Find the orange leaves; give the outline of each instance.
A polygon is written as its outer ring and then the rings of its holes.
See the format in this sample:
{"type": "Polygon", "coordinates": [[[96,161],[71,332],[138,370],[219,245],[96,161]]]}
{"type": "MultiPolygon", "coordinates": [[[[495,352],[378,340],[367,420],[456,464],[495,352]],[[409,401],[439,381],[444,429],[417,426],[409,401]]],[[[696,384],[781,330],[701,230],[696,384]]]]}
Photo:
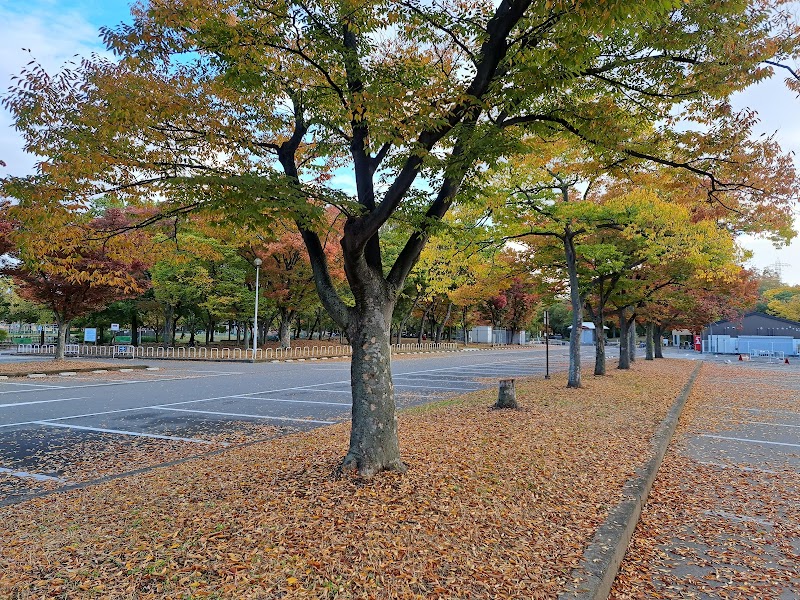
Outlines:
{"type": "Polygon", "coordinates": [[[779,419],[795,410],[799,378],[796,372],[777,371],[744,364],[724,365],[705,362],[683,412],[677,435],[664,461],[610,597],[614,600],[649,598],[677,599],[700,597],[727,599],[798,597],[796,540],[800,537],[797,474],[791,463],[791,453],[778,453],[765,457],[763,448],[751,450],[721,446],[698,448],[693,434],[741,427],[753,419],[753,409],[763,409],[764,420],[779,419]]]}

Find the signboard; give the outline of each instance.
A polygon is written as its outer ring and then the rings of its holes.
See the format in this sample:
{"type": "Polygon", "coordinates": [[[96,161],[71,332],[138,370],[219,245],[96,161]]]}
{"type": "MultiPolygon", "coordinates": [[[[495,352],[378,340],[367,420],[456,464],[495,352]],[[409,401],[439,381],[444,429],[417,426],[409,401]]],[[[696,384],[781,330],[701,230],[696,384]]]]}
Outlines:
{"type": "Polygon", "coordinates": [[[112,330],[110,331],[119,331],[120,329],[120,327],[118,323],[111,323],[110,329],[112,330]]]}
{"type": "Polygon", "coordinates": [[[84,328],[84,343],[92,342],[96,344],[97,338],[97,332],[96,328],[84,328]]]}
{"type": "Polygon", "coordinates": [[[700,335],[694,335],[694,347],[695,351],[701,352],[702,350],[702,340],[700,335]]]}

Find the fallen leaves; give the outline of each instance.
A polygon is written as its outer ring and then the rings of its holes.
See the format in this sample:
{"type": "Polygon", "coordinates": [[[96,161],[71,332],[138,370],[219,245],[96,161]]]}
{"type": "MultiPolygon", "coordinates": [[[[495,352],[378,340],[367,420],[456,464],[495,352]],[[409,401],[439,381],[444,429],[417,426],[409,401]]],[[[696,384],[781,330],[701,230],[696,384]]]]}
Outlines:
{"type": "MultiPolygon", "coordinates": [[[[76,369],[109,369],[109,362],[88,361],[75,359],[65,359],[63,360],[17,361],[0,363],[0,375],[4,375],[24,373],[36,373],[66,371],[72,371],[76,369]]],[[[125,363],[121,363],[117,368],[123,368],[129,365],[125,363]]]]}
{"type": "Polygon", "coordinates": [[[647,459],[652,433],[688,377],[692,364],[678,361],[639,362],[631,373],[616,372],[604,378],[585,378],[583,390],[567,390],[563,379],[518,381],[519,411],[490,411],[495,391],[474,392],[460,401],[408,410],[400,415],[401,446],[410,471],[403,476],[387,472],[367,481],[354,477],[331,477],[349,439],[346,424],[290,436],[89,488],[35,500],[1,510],[0,596],[27,597],[185,598],[552,598],[557,594],[628,477],[647,459]]]}
{"type": "Polygon", "coordinates": [[[705,450],[721,458],[713,461],[703,460],[690,445],[697,434],[736,428],[753,419],[753,409],[760,411],[758,420],[768,420],[797,413],[797,401],[800,396],[800,372],[768,369],[745,364],[728,366],[705,363],[688,401],[678,431],[660,471],[610,597],[614,600],[650,598],[800,598],[800,474],[787,463],[796,453],[773,452],[766,456],[757,445],[726,455],[723,447],[708,445],[705,450]]]}

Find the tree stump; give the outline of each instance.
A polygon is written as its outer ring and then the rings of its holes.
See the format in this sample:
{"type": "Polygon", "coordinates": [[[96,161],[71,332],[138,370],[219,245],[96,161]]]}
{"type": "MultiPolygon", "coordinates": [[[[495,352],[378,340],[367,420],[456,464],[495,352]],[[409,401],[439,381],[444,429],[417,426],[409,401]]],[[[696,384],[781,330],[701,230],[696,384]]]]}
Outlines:
{"type": "Polygon", "coordinates": [[[508,408],[516,409],[517,407],[515,388],[515,379],[506,379],[499,382],[498,398],[494,407],[499,409],[508,408]]]}

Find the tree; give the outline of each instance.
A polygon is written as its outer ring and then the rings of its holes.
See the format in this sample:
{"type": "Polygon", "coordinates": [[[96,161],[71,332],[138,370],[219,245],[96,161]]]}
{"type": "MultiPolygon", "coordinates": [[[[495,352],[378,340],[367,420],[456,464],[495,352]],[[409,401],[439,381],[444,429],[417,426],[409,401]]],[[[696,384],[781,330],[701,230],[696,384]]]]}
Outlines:
{"type": "Polygon", "coordinates": [[[141,257],[140,235],[121,235],[109,240],[100,240],[100,233],[104,228],[122,226],[127,219],[121,212],[110,211],[103,217],[87,221],[85,215],[72,213],[64,210],[46,215],[47,228],[31,228],[30,219],[43,217],[36,211],[28,211],[23,207],[7,207],[1,217],[15,224],[9,234],[14,264],[3,267],[1,273],[11,277],[20,297],[51,310],[58,326],[55,360],[63,359],[70,325],[73,319],[107,306],[113,301],[137,296],[148,287],[145,271],[147,265],[141,257]]]}
{"type": "Polygon", "coordinates": [[[764,299],[767,303],[767,312],[776,316],[795,321],[800,321],[800,286],[784,286],[765,291],[763,295],[764,299]]]}
{"type": "MultiPolygon", "coordinates": [[[[253,253],[259,256],[263,262],[261,268],[265,289],[264,296],[277,308],[279,315],[279,343],[281,348],[290,348],[290,326],[297,314],[312,307],[317,297],[315,288],[313,271],[300,233],[290,228],[290,224],[276,223],[273,227],[274,240],[253,247],[253,253]]],[[[336,286],[344,277],[337,245],[331,241],[323,244],[323,251],[332,285],[336,286]]],[[[335,237],[337,220],[328,212],[330,232],[322,238],[327,241],[335,237]]]]}
{"type": "MultiPolygon", "coordinates": [[[[430,3],[338,0],[280,1],[269,6],[242,2],[202,3],[168,0],[134,8],[135,24],[103,32],[109,47],[120,55],[118,63],[95,58],[53,78],[35,64],[23,73],[6,101],[27,141],[27,150],[49,157],[40,186],[42,201],[52,200],[54,188],[82,198],[101,190],[130,200],[157,195],[167,200],[163,211],[184,212],[202,204],[225,205],[232,215],[257,215],[294,221],[306,245],[320,299],[354,346],[351,372],[353,412],[350,446],[341,466],[369,475],[384,469],[404,470],[397,439],[388,334],[395,302],[431,231],[483,167],[514,151],[514,131],[520,128],[576,137],[622,155],[657,159],[656,148],[633,138],[647,122],[668,122],[672,106],[681,101],[686,115],[705,113],[718,99],[764,76],[761,60],[786,56],[794,39],[775,28],[782,22],[770,4],[683,2],[535,2],[523,0],[430,3]],[[347,217],[341,243],[352,304],[341,297],[331,279],[317,224],[326,204],[337,205],[347,217]],[[383,264],[379,230],[396,216],[410,222],[412,232],[392,265],[383,264]],[[357,188],[352,199],[333,188],[328,177],[347,160],[357,188]]],[[[693,164],[694,156],[671,156],[669,163],[708,174],[716,191],[727,183],[693,164]]]]}
{"type": "MultiPolygon", "coordinates": [[[[734,320],[753,307],[756,301],[758,282],[751,271],[734,265],[729,265],[721,269],[697,271],[682,284],[661,289],[648,300],[640,310],[647,320],[655,325],[654,337],[660,340],[664,333],[671,329],[686,329],[697,332],[709,324],[721,320],[734,320]]],[[[660,357],[660,344],[655,347],[655,357],[660,357]]]]}

